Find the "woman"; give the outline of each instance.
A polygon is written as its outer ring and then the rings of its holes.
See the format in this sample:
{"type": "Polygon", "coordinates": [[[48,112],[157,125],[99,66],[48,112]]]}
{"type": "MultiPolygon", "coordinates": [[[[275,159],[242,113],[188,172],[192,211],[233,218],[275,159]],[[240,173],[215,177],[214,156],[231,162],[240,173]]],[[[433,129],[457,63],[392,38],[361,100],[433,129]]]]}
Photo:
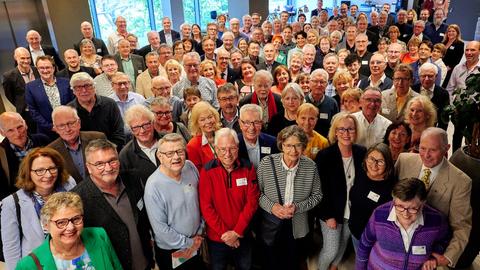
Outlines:
{"type": "Polygon", "coordinates": [[[48,233],[46,240],[28,256],[21,260],[15,269],[24,269],[28,270],[35,269],[93,269],[98,270],[123,269],[108,236],[103,228],[84,228],[83,221],[83,206],[80,196],[72,192],[59,192],[50,196],[41,211],[42,224],[48,233]],[[36,259],[43,268],[37,268],[36,259]]]}
{"type": "Polygon", "coordinates": [[[181,64],[176,60],[175,59],[171,59],[167,61],[164,66],[167,74],[168,79],[172,85],[173,85],[179,81],[183,72],[183,68],[181,64]]]}
{"type": "Polygon", "coordinates": [[[275,61],[283,65],[287,65],[287,56],[284,50],[281,50],[282,45],[284,41],[283,42],[283,37],[280,35],[274,35],[272,38],[272,44],[274,45],[275,51],[275,61]]]}
{"type": "Polygon", "coordinates": [[[404,122],[394,122],[388,126],[385,134],[383,142],[389,146],[393,161],[396,161],[400,153],[407,152],[410,147],[410,140],[412,132],[408,124],[404,122]]]}
{"type": "Polygon", "coordinates": [[[211,106],[208,102],[200,101],[192,109],[190,120],[190,131],[193,136],[189,141],[186,148],[189,160],[192,161],[199,171],[202,169],[205,164],[216,157],[214,150],[214,137],[215,133],[221,126],[220,116],[217,110],[211,106]]]}
{"type": "Polygon", "coordinates": [[[456,24],[450,24],[447,28],[444,39],[442,43],[444,44],[447,49],[443,60],[448,70],[446,77],[442,85],[445,89],[450,79],[450,77],[454,67],[459,63],[463,56],[465,44],[461,37],[460,27],[456,24]]]}
{"type": "Polygon", "coordinates": [[[41,225],[40,218],[40,212],[46,201],[53,193],[72,189],[76,184],[74,179],[70,176],[66,170],[62,156],[56,151],[51,148],[45,147],[41,148],[35,148],[28,153],[21,162],[15,186],[20,190],[7,197],[2,201],[1,224],[1,231],[4,257],[8,269],[15,269],[15,266],[20,259],[28,255],[32,250],[40,245],[45,238],[45,233],[41,225]]]}
{"type": "Polygon", "coordinates": [[[307,95],[310,93],[309,84],[310,75],[306,73],[301,73],[296,77],[295,81],[302,89],[305,97],[307,95]]]}
{"type": "Polygon", "coordinates": [[[408,123],[412,132],[410,144],[410,151],[413,152],[418,153],[421,135],[424,130],[435,125],[437,118],[437,113],[434,105],[429,98],[423,95],[420,95],[413,98],[407,103],[405,113],[405,122],[408,123]]]}
{"type": "Polygon", "coordinates": [[[240,38],[238,44],[238,48],[241,52],[242,53],[243,57],[247,57],[248,55],[248,41],[244,38],[240,38]]]}
{"type": "Polygon", "coordinates": [[[305,132],[308,137],[308,142],[303,154],[313,160],[317,157],[318,152],[328,147],[329,143],[327,139],[314,130],[316,124],[318,119],[319,111],[317,107],[310,103],[304,103],[298,108],[296,120],[297,125],[305,132]]]}
{"type": "Polygon", "coordinates": [[[173,47],[173,59],[174,59],[181,64],[183,60],[183,56],[185,52],[184,50],[183,43],[181,40],[178,40],[174,42],[173,47]]]}
{"type": "Polygon", "coordinates": [[[415,62],[419,59],[419,54],[418,54],[420,42],[420,40],[416,38],[413,38],[409,40],[407,44],[408,51],[401,56],[400,61],[405,64],[411,64],[415,62]]]}
{"type": "Polygon", "coordinates": [[[96,54],[96,50],[94,45],[93,42],[89,39],[84,39],[80,42],[79,46],[80,54],[80,65],[83,66],[88,67],[92,67],[97,75],[102,73],[101,66],[101,61],[102,57],[101,56],[96,54]]]}
{"type": "Polygon", "coordinates": [[[175,133],[179,134],[183,137],[185,141],[190,141],[191,137],[190,133],[183,123],[177,122],[172,121],[172,106],[167,98],[161,97],[156,97],[150,104],[150,110],[155,114],[154,127],[155,130],[159,136],[170,133],[175,133]]]}
{"type": "Polygon", "coordinates": [[[407,24],[412,25],[413,27],[413,25],[417,20],[417,13],[414,9],[410,9],[408,10],[407,11],[407,24]]]}
{"type": "Polygon", "coordinates": [[[320,21],[318,16],[312,16],[310,19],[310,24],[311,22],[312,29],[314,29],[318,31],[320,30],[320,21]]]}
{"type": "Polygon", "coordinates": [[[348,227],[348,220],[350,216],[349,195],[356,178],[362,173],[362,162],[366,153],[366,149],[362,146],[354,144],[357,138],[361,136],[358,132],[358,126],[356,118],[349,113],[341,112],[333,117],[331,126],[329,132],[329,140],[332,145],[318,153],[315,161],[319,170],[324,197],[319,207],[318,216],[320,220],[322,234],[324,239],[322,248],[319,255],[319,261],[318,268],[321,270],[332,269],[336,269],[343,256],[350,233],[348,227]]]}
{"type": "Polygon", "coordinates": [[[421,180],[414,178],[401,179],[394,187],[392,194],[393,200],[377,208],[372,215],[361,237],[356,258],[356,270],[376,269],[435,269],[437,265],[432,255],[433,252],[443,254],[450,240],[448,222],[443,214],[426,204],[427,192],[424,184],[421,180]],[[405,246],[401,231],[413,230],[413,237],[408,246],[405,246]],[[417,226],[420,221],[423,225],[417,226]]]}
{"type": "Polygon", "coordinates": [[[390,44],[389,39],[385,37],[380,37],[378,41],[377,46],[378,51],[377,52],[387,57],[387,53],[388,45],[390,44]]]}
{"type": "Polygon", "coordinates": [[[281,65],[276,67],[273,73],[273,80],[274,78],[273,85],[271,91],[274,93],[281,95],[283,90],[287,84],[291,82],[291,77],[288,68],[285,66],[281,65]]]}
{"type": "Polygon", "coordinates": [[[246,97],[245,96],[254,92],[253,85],[253,80],[255,73],[257,69],[253,61],[248,59],[243,59],[241,62],[241,66],[240,71],[241,69],[240,79],[235,80],[235,85],[239,93],[240,97],[241,98],[246,97]]]}
{"type": "Polygon", "coordinates": [[[296,52],[292,53],[289,60],[289,64],[288,67],[293,82],[302,71],[303,61],[303,53],[301,52],[296,52]]]}
{"type": "MultiPolygon", "coordinates": [[[[325,36],[321,36],[319,40],[319,45],[317,49],[317,57],[319,56],[322,61],[323,62],[323,60],[323,59],[328,53],[332,52],[330,49],[330,41],[329,37],[325,36]]],[[[323,64],[322,62],[321,64],[323,68],[323,64]]]]}
{"type": "Polygon", "coordinates": [[[362,93],[363,93],[361,89],[357,88],[352,88],[348,89],[344,92],[343,93],[341,97],[340,105],[343,111],[345,111],[349,113],[354,113],[360,111],[361,107],[360,106],[360,100],[362,93]]]}
{"type": "Polygon", "coordinates": [[[277,137],[277,144],[281,153],[271,155],[262,159],[257,170],[257,176],[260,192],[260,238],[264,246],[265,269],[274,269],[287,270],[306,269],[306,263],[308,235],[310,231],[308,220],[308,212],[320,202],[322,195],[317,168],[312,160],[302,155],[308,140],[307,135],[298,126],[294,125],[282,130],[277,137]],[[274,226],[276,230],[271,230],[270,223],[274,226]]]}
{"type": "Polygon", "coordinates": [[[284,114],[280,113],[273,116],[269,124],[268,128],[266,132],[267,133],[275,137],[283,128],[296,124],[296,120],[297,112],[299,107],[304,101],[304,96],[303,91],[299,85],[295,83],[288,83],[281,94],[281,100],[284,110],[284,114]]]}
{"type": "Polygon", "coordinates": [[[192,24],[192,39],[198,44],[200,44],[202,41],[203,35],[202,37],[201,27],[197,24],[192,24]]]}
{"type": "Polygon", "coordinates": [[[273,24],[273,32],[270,32],[271,35],[281,35],[282,33],[282,24],[280,20],[281,19],[274,19],[273,24]]]}
{"type": "Polygon", "coordinates": [[[337,47],[342,38],[342,33],[340,31],[336,30],[331,33],[330,34],[330,46],[331,48],[336,50],[337,47]]]}
{"type": "Polygon", "coordinates": [[[320,37],[318,31],[314,29],[310,29],[307,33],[307,43],[310,44],[314,45],[316,47],[318,46],[320,37]]]}
{"type": "Polygon", "coordinates": [[[200,63],[200,75],[210,79],[214,81],[217,87],[224,85],[227,81],[223,79],[218,75],[218,70],[217,70],[215,62],[207,59],[200,63]]]}
{"type": "Polygon", "coordinates": [[[446,76],[448,72],[448,69],[443,60],[443,58],[447,50],[444,44],[440,43],[438,43],[433,46],[433,49],[431,57],[432,62],[435,64],[440,68],[441,72],[441,84],[445,83],[446,76]]]}
{"type": "Polygon", "coordinates": [[[358,243],[372,213],[377,207],[391,200],[391,194],[393,186],[395,182],[394,171],[394,163],[388,146],[383,143],[378,143],[369,148],[362,163],[363,171],[355,181],[350,193],[350,207],[351,213],[349,221],[349,228],[352,235],[352,240],[355,251],[357,251],[358,243]]]}
{"type": "MultiPolygon", "coordinates": [[[[336,100],[337,104],[341,104],[341,98],[344,92],[348,89],[353,87],[353,79],[349,72],[348,71],[344,71],[342,72],[336,72],[333,78],[333,85],[335,89],[336,93],[333,97],[336,100]]],[[[342,107],[341,110],[343,110],[342,107]]]]}
{"type": "MultiPolygon", "coordinates": [[[[339,50],[337,54],[339,62],[338,60],[338,64],[339,63],[338,67],[337,72],[345,71],[349,71],[348,70],[344,61],[346,57],[350,54],[350,51],[348,49],[344,48],[343,48],[339,50]]],[[[332,48],[334,48],[333,46],[332,48]]],[[[353,81],[352,82],[353,84],[353,81]]]]}
{"type": "Polygon", "coordinates": [[[390,40],[390,44],[395,43],[402,45],[402,52],[406,51],[406,43],[398,39],[400,36],[400,31],[398,27],[394,25],[393,25],[388,28],[388,35],[390,40]]]}
{"type": "Polygon", "coordinates": [[[194,44],[194,43],[193,39],[188,38],[184,38],[182,41],[184,50],[184,53],[186,53],[190,52],[195,51],[194,44]]]}
{"type": "Polygon", "coordinates": [[[303,26],[303,31],[309,33],[307,32],[313,29],[313,28],[311,24],[309,23],[304,23],[303,26]]]}

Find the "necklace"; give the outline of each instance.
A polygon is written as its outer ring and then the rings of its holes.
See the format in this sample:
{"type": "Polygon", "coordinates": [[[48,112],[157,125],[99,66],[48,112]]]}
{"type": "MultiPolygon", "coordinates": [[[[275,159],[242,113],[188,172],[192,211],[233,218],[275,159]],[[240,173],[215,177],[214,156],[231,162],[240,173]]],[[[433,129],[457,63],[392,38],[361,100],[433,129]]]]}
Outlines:
{"type": "Polygon", "coordinates": [[[353,157],[349,157],[347,158],[341,158],[343,159],[344,171],[346,177],[347,175],[347,179],[350,179],[352,177],[352,173],[351,168],[353,160],[353,157]]]}

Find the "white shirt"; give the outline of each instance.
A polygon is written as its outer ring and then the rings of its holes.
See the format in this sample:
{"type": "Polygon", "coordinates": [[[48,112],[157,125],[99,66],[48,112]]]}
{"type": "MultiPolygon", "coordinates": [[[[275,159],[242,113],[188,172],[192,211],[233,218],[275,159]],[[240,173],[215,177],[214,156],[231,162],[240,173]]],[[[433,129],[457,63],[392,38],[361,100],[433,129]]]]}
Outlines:
{"type": "Polygon", "coordinates": [[[293,203],[294,187],[294,181],[298,167],[298,161],[297,163],[293,168],[289,168],[285,163],[282,157],[282,165],[283,167],[286,171],[286,183],[285,192],[284,205],[290,205],[293,203]]]}
{"type": "Polygon", "coordinates": [[[350,206],[349,193],[354,183],[355,176],[355,172],[353,156],[346,158],[342,158],[345,175],[347,191],[346,202],[344,212],[344,217],[345,219],[349,219],[350,213],[350,206]]]}
{"type": "Polygon", "coordinates": [[[457,89],[458,88],[465,89],[466,87],[465,81],[466,79],[470,74],[474,74],[479,73],[478,69],[480,68],[480,61],[478,61],[476,66],[469,70],[467,69],[466,62],[462,62],[456,66],[455,67],[452,72],[451,76],[446,89],[450,94],[451,97],[453,97],[453,91],[457,89]]]}
{"type": "Polygon", "coordinates": [[[423,213],[420,210],[417,214],[417,218],[414,223],[413,223],[406,229],[404,229],[402,225],[398,222],[396,213],[395,212],[395,207],[392,207],[392,208],[387,219],[388,221],[392,221],[393,222],[399,227],[404,245],[405,251],[408,252],[409,250],[410,244],[413,237],[415,231],[420,225],[424,225],[423,213]]]}
{"type": "Polygon", "coordinates": [[[258,137],[255,144],[251,144],[244,138],[245,143],[249,158],[250,162],[254,165],[255,168],[258,168],[259,163],[260,159],[260,149],[258,137]]]}
{"type": "Polygon", "coordinates": [[[431,172],[429,178],[429,186],[431,187],[434,181],[438,175],[440,169],[445,161],[445,158],[443,158],[441,162],[434,167],[433,168],[429,168],[424,165],[422,165],[418,179],[423,179],[425,169],[429,169],[431,172]]]}
{"type": "Polygon", "coordinates": [[[140,147],[140,148],[147,156],[153,164],[157,164],[156,161],[156,152],[158,148],[157,142],[156,142],[151,146],[153,147],[147,147],[143,145],[139,142],[137,141],[140,147]]]}
{"type": "Polygon", "coordinates": [[[356,143],[368,148],[373,145],[382,141],[388,127],[392,122],[378,113],[372,122],[373,123],[369,123],[365,117],[362,111],[351,114],[357,119],[360,136],[357,139],[356,143]]]}
{"type": "Polygon", "coordinates": [[[32,62],[36,67],[36,61],[37,57],[42,56],[46,55],[45,54],[41,46],[39,50],[36,50],[29,46],[29,48],[32,58],[32,62]]]}

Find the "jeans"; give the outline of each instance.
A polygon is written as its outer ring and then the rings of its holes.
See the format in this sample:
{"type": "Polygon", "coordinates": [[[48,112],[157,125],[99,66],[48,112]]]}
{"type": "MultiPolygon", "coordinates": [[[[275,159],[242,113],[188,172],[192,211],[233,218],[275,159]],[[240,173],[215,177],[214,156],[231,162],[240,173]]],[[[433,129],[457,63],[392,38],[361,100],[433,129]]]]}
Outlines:
{"type": "Polygon", "coordinates": [[[229,246],[222,242],[217,242],[208,240],[208,245],[210,257],[211,270],[225,270],[229,262],[233,259],[234,264],[236,270],[250,270],[252,266],[252,239],[249,237],[240,239],[240,246],[237,248],[233,248],[229,246]]]}

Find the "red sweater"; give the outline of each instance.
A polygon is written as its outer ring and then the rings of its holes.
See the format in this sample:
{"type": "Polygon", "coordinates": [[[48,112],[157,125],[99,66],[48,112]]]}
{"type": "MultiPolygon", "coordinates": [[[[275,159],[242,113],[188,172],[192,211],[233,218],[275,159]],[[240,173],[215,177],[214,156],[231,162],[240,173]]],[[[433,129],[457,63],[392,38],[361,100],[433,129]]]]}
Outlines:
{"type": "Polygon", "coordinates": [[[206,231],[208,239],[218,242],[223,242],[220,237],[226,232],[232,230],[238,234],[243,236],[245,230],[248,226],[258,207],[259,192],[255,170],[252,164],[247,161],[237,161],[237,166],[233,171],[229,173],[224,169],[219,160],[215,159],[207,163],[200,174],[199,191],[200,208],[203,216],[206,222],[206,231]]]}
{"type": "Polygon", "coordinates": [[[199,172],[207,162],[215,158],[215,156],[211,148],[208,144],[206,144],[202,146],[202,135],[196,135],[189,141],[186,147],[187,155],[188,153],[188,159],[193,162],[197,168],[199,172]]]}

